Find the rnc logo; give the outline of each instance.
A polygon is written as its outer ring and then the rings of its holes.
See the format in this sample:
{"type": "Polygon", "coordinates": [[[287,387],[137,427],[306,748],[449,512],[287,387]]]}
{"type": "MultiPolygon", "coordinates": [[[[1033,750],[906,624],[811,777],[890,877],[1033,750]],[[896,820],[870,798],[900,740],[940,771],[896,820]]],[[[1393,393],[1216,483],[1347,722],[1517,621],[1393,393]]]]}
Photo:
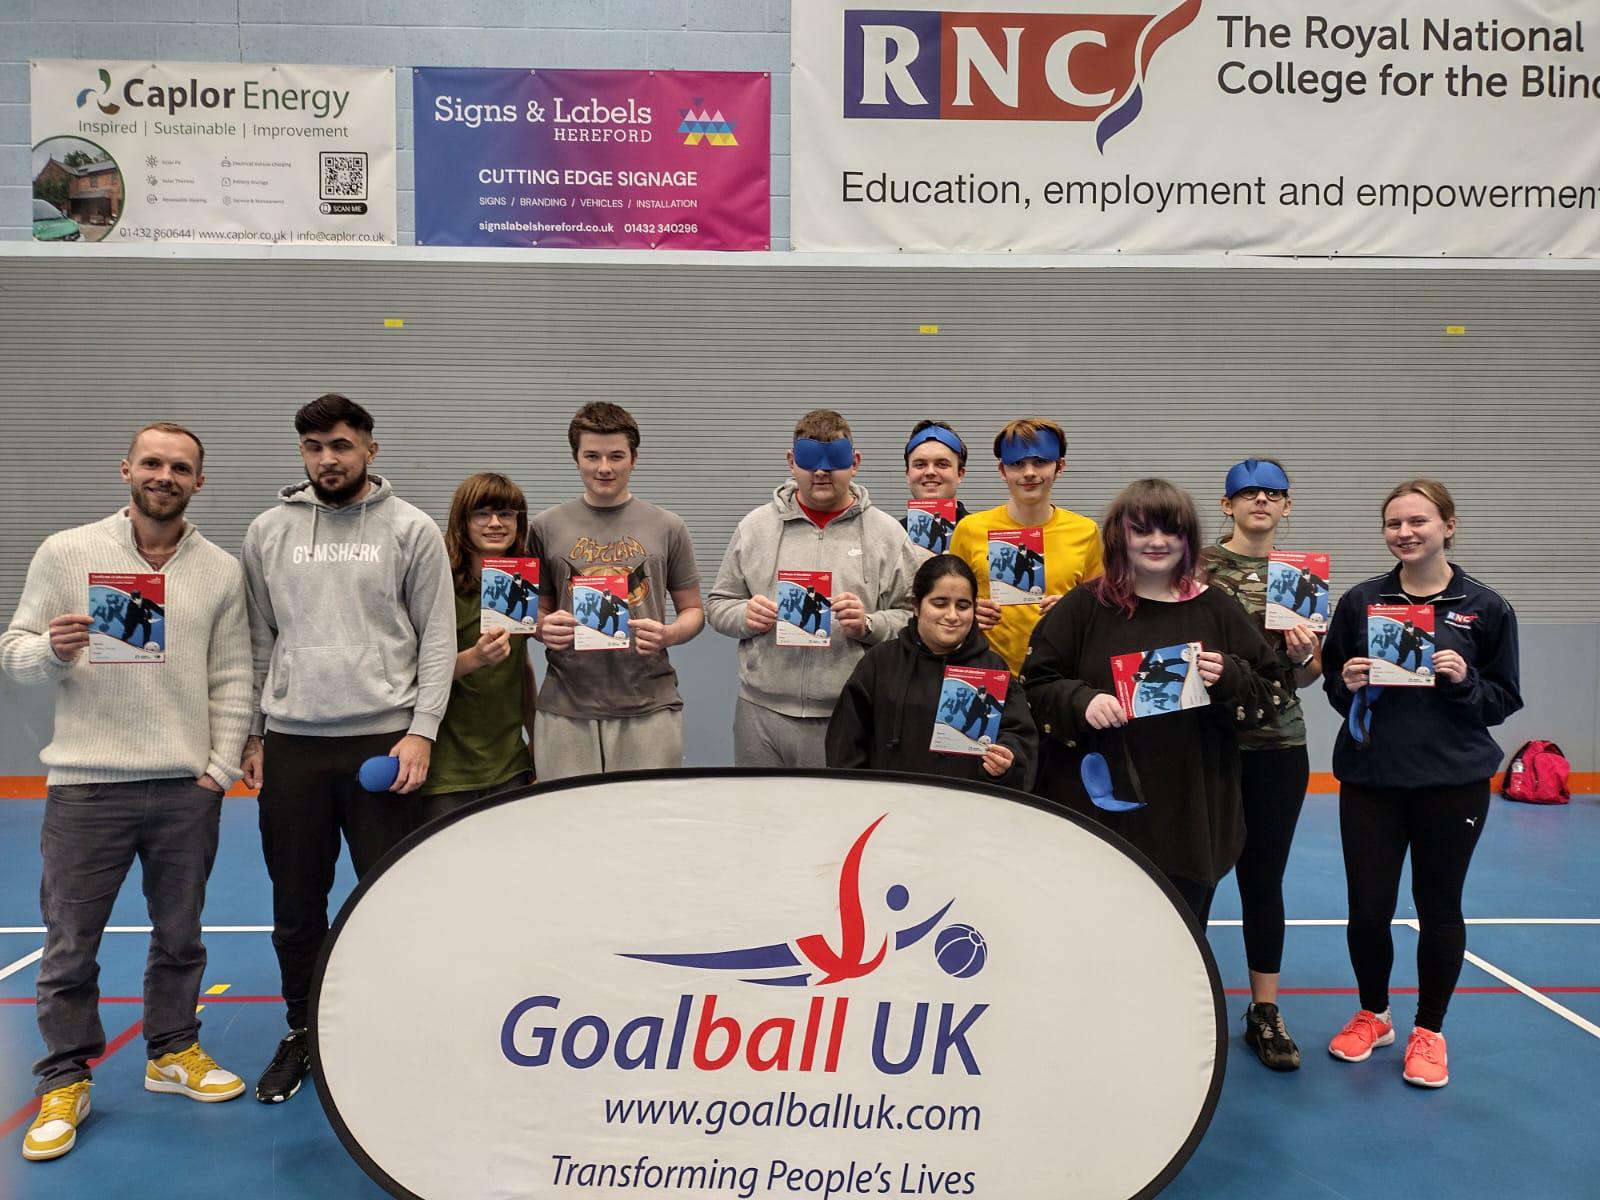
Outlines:
{"type": "MultiPolygon", "coordinates": [[[[109,72],[102,67],[98,72],[98,76],[101,82],[101,91],[103,95],[110,97],[112,86],[112,81],[109,72]]],[[[107,115],[114,115],[120,112],[121,105],[97,100],[96,103],[101,112],[107,115]]],[[[93,93],[94,88],[85,88],[78,93],[76,99],[76,106],[80,108],[84,107],[93,93]]]]}
{"type": "Polygon", "coordinates": [[[844,15],[844,114],[845,118],[998,121],[1095,121],[1096,144],[1103,151],[1107,141],[1136,118],[1143,107],[1145,75],[1158,46],[1194,22],[1201,0],[1182,0],[1155,13],[1028,12],[1024,13],[881,10],[848,10],[844,15]]]}

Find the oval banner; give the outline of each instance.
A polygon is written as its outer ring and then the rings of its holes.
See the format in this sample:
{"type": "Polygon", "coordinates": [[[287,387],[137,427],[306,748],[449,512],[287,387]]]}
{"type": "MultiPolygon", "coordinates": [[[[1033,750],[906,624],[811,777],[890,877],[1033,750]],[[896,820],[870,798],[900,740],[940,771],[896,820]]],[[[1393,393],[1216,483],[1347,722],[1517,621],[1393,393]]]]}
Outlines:
{"type": "Polygon", "coordinates": [[[992,1197],[1006,1200],[1123,1199],[1157,1193],[1190,1157],[1213,1114],[1226,1060],[1222,988],[1204,939],[1158,871],[1107,832],[1005,789],[898,775],[717,770],[599,776],[544,786],[464,810],[423,830],[363,882],[339,916],[320,965],[313,997],[317,1085],[334,1128],[363,1169],[395,1196],[442,1200],[506,1197],[992,1197]]]}

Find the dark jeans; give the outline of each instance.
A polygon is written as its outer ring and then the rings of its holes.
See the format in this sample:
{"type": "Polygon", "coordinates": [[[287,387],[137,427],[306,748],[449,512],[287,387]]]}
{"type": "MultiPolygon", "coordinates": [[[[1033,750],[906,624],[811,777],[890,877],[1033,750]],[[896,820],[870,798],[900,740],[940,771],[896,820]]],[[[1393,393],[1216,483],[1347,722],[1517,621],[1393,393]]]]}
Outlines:
{"type": "Polygon", "coordinates": [[[1462,903],[1465,878],[1489,809],[1491,780],[1464,785],[1410,789],[1367,788],[1345,783],[1340,791],[1340,823],[1349,901],[1347,940],[1363,1008],[1380,1013],[1389,1006],[1388,984],[1394,956],[1391,923],[1396,911],[1400,878],[1408,849],[1411,857],[1413,898],[1419,923],[1417,1025],[1438,1033],[1461,971],[1466,943],[1462,903]]]}
{"type": "Polygon", "coordinates": [[[418,826],[416,797],[365,791],[356,776],[365,759],[387,754],[404,732],[348,737],[318,737],[267,733],[264,741],[264,779],[258,802],[263,851],[273,890],[273,944],[278,957],[288,1025],[292,1030],[307,1027],[309,999],[315,964],[329,929],[327,899],[334,882],[342,832],[358,879],[364,877],[391,848],[418,826]]]}
{"type": "Polygon", "coordinates": [[[105,1052],[106,1040],[99,1014],[98,949],[115,900],[135,856],[140,860],[148,913],[153,927],[144,979],[143,1033],[151,1059],[197,1042],[200,1025],[195,1009],[207,958],[200,928],[206,885],[217,851],[221,796],[186,777],[132,782],[48,787],[41,836],[42,870],[39,902],[47,934],[37,982],[36,1018],[47,1053],[35,1066],[38,1095],[90,1077],[89,1061],[105,1052]]]}

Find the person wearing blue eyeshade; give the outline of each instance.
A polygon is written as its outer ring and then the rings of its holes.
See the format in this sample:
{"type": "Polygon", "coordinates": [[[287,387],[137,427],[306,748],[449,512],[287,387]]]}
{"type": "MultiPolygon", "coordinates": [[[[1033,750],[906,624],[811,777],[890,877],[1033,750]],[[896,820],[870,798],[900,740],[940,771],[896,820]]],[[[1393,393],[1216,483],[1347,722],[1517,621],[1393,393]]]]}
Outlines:
{"type": "MultiPolygon", "coordinates": [[[[1053,489],[1065,470],[1067,442],[1063,428],[1053,421],[1036,417],[1011,421],[1000,430],[992,444],[998,472],[1008,491],[1007,504],[975,513],[958,524],[948,549],[970,565],[979,581],[978,625],[1014,675],[1021,673],[1030,636],[1044,614],[1077,585],[1102,574],[1102,546],[1099,528],[1093,520],[1053,504],[1053,489]],[[998,532],[1040,529],[1043,549],[1042,589],[1035,603],[1001,604],[991,596],[990,535],[998,532]]],[[[1009,559],[1016,579],[1038,578],[1036,555],[1020,551],[1009,559]]]]}
{"type": "MultiPolygon", "coordinates": [[[[966,475],[968,453],[965,443],[947,422],[925,419],[914,425],[904,449],[904,458],[909,494],[913,500],[955,500],[955,519],[947,525],[943,518],[933,518],[931,534],[939,546],[948,547],[955,526],[970,513],[958,497],[958,490],[966,475]]],[[[908,518],[901,518],[902,527],[908,525],[908,518]]]]}
{"type": "Polygon", "coordinates": [[[818,408],[798,420],[787,456],[790,477],[774,490],[771,500],[750,513],[737,525],[706,603],[707,620],[718,632],[739,640],[739,685],[734,727],[736,766],[824,768],[826,729],[836,700],[867,647],[896,637],[911,617],[911,586],[919,556],[898,521],[872,503],[866,488],[852,481],[862,459],[852,443],[850,426],[838,412],[818,408]],[[827,646],[778,646],[773,632],[778,620],[777,589],[779,571],[830,572],[832,637],[827,646]]]}

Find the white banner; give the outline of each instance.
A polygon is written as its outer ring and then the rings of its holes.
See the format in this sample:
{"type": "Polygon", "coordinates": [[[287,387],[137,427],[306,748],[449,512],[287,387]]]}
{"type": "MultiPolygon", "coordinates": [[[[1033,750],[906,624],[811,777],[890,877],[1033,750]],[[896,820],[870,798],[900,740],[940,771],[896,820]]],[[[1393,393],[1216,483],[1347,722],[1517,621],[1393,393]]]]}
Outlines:
{"type": "Polygon", "coordinates": [[[40,241],[395,244],[395,85],[393,68],[54,60],[31,63],[33,236],[40,241]]]}
{"type": "Polygon", "coordinates": [[[1600,252],[1600,8],[1554,0],[1258,0],[1203,5],[1200,0],[865,0],[795,0],[792,9],[792,241],[797,250],[1541,257],[1587,258],[1600,252]]]}
{"type": "Polygon", "coordinates": [[[585,1196],[764,1197],[958,1196],[1011,1200],[1124,1200],[1157,1192],[1192,1155],[1217,1103],[1225,1052],[1221,989],[1205,942],[1156,871],[1097,829],[1002,790],[901,776],[689,771],[571,781],[473,810],[433,830],[363,884],[336,924],[313,994],[318,1091],[340,1137],[369,1173],[395,1195],[433,1200],[585,1196]]]}

